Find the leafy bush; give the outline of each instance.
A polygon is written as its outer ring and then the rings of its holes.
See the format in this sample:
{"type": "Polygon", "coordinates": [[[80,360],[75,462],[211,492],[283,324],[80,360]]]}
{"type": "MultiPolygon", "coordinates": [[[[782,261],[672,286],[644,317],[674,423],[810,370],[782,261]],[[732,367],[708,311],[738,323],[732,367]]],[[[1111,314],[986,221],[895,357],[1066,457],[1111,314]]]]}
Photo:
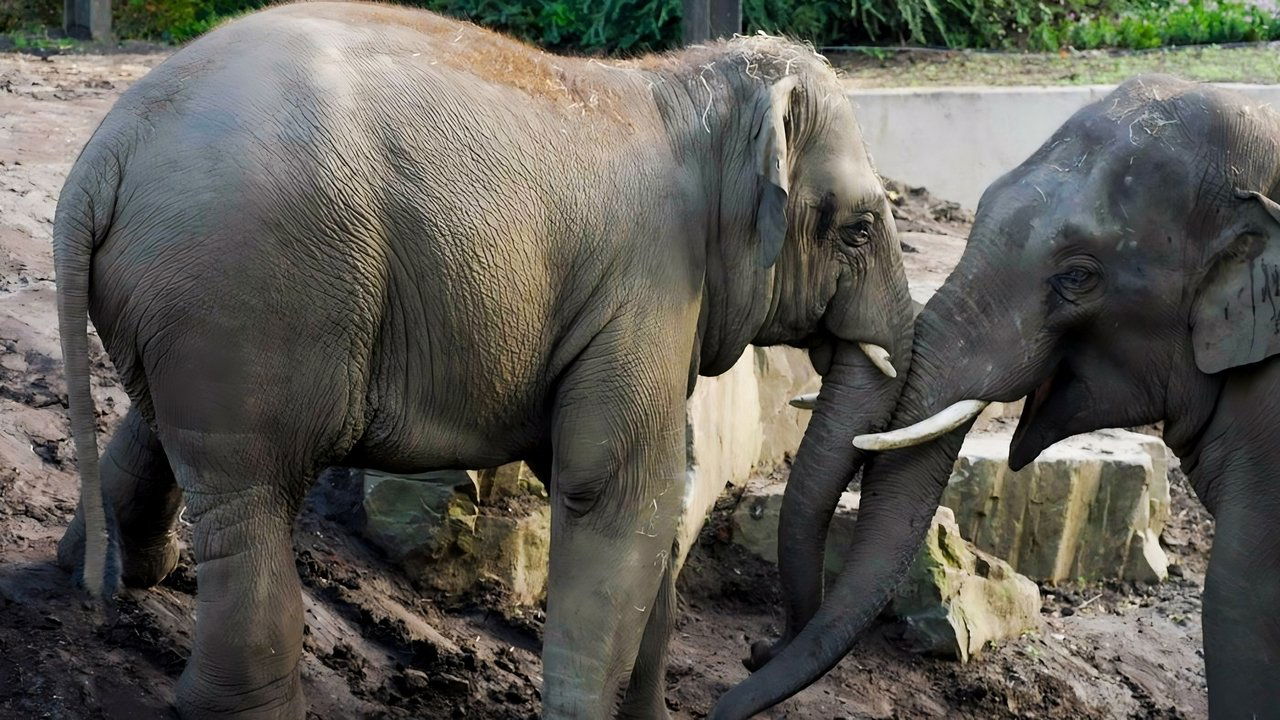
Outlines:
{"type": "MultiPolygon", "coordinates": [[[[1151,2],[1133,6],[1117,15],[1085,15],[1062,23],[1058,33],[1058,44],[1083,49],[1114,47],[1144,49],[1170,45],[1247,42],[1280,38],[1280,16],[1270,14],[1257,7],[1229,0],[1189,0],[1185,3],[1151,2]]],[[[1051,50],[1057,46],[1046,44],[1051,50]]]]}
{"type": "Polygon", "coordinates": [[[554,50],[630,54],[668,47],[678,43],[680,32],[680,0],[527,0],[523,2],[505,0],[407,0],[407,4],[416,5],[491,27],[554,50]]]}
{"type": "Polygon", "coordinates": [[[63,5],[61,0],[0,0],[0,32],[21,31],[36,31],[47,26],[56,26],[61,24],[63,5]]]}
{"type": "MultiPolygon", "coordinates": [[[[818,46],[893,43],[969,48],[1053,50],[1068,46],[1083,49],[1109,47],[1142,49],[1156,46],[1280,39],[1280,17],[1239,0],[743,0],[744,29],[750,33],[759,30],[801,38],[818,46]]],[[[678,46],[680,39],[681,0],[397,0],[489,26],[559,52],[628,55],[678,46]]],[[[114,24],[118,36],[183,42],[201,34],[225,18],[266,5],[273,0],[114,0],[114,24]]],[[[60,23],[62,0],[0,0],[0,32],[60,23]]]]}
{"type": "Polygon", "coordinates": [[[128,38],[184,42],[197,37],[228,17],[266,5],[268,0],[113,0],[113,29],[117,36],[128,38]]]}

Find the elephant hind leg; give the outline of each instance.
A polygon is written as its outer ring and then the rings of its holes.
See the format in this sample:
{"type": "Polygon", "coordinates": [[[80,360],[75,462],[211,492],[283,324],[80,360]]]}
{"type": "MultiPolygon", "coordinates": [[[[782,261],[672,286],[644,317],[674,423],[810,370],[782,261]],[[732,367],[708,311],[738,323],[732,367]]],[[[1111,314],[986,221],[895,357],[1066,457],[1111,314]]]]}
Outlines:
{"type": "Polygon", "coordinates": [[[301,720],[306,715],[299,670],[304,630],[303,602],[292,544],[292,524],[310,478],[303,477],[304,464],[288,461],[276,439],[252,434],[196,434],[162,428],[166,443],[172,450],[176,475],[186,497],[188,517],[193,521],[192,550],[197,566],[198,601],[192,653],[175,692],[178,714],[185,719],[227,718],[273,720],[301,720]]]}
{"type": "Polygon", "coordinates": [[[666,567],[652,611],[647,622],[638,655],[618,717],[627,720],[665,720],[670,717],[665,701],[667,657],[670,635],[674,627],[678,604],[675,584],[674,547],[671,557],[667,559],[666,567]]]}
{"type": "MultiPolygon", "coordinates": [[[[101,463],[102,488],[104,504],[113,520],[113,539],[121,552],[122,580],[129,587],[149,587],[161,582],[178,563],[178,549],[175,526],[181,506],[182,496],[159,440],[147,425],[136,408],[131,408],[113,436],[101,463]]],[[[78,509],[58,546],[58,564],[75,572],[82,566],[84,547],[84,520],[78,509]]]]}

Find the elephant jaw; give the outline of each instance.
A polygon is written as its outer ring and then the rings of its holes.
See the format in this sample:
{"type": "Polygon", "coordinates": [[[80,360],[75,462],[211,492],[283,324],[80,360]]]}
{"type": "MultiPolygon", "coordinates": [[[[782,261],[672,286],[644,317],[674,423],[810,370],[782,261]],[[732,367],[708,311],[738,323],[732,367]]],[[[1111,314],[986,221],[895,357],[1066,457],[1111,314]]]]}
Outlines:
{"type": "Polygon", "coordinates": [[[1036,459],[1045,448],[1073,434],[1069,429],[1080,408],[1083,397],[1083,383],[1067,366],[1060,365],[1028,395],[1009,448],[1008,465],[1012,470],[1017,471],[1036,459]]]}

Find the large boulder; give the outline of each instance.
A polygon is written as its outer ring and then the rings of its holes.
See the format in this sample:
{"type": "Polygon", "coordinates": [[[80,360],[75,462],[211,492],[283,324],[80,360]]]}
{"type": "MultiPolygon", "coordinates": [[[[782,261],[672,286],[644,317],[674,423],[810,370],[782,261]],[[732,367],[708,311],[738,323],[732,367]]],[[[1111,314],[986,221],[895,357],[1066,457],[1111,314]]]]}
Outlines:
{"type": "Polygon", "coordinates": [[[899,586],[889,611],[905,625],[905,637],[919,651],[950,657],[965,661],[979,654],[987,646],[1038,628],[1041,600],[1038,587],[1028,578],[1014,571],[1008,563],[978,549],[963,539],[950,509],[940,507],[904,582],[899,586]]]}
{"type": "MultiPolygon", "coordinates": [[[[1038,627],[1041,602],[1038,588],[1032,581],[1014,571],[1007,563],[965,542],[949,508],[940,507],[907,576],[890,604],[889,611],[904,627],[904,636],[916,650],[966,661],[979,654],[986,645],[1011,638],[1038,627]]],[[[732,541],[771,563],[777,561],[777,521],[785,482],[749,484],[732,515],[732,541]]],[[[829,529],[825,567],[832,578],[842,569],[843,555],[851,541],[859,503],[859,494],[847,491],[842,497],[829,529]]]]}
{"type": "Polygon", "coordinates": [[[966,440],[941,502],[953,510],[962,534],[980,548],[1005,559],[1020,572],[1040,581],[1092,580],[1114,578],[1156,583],[1167,576],[1167,560],[1157,541],[1169,513],[1166,448],[1159,438],[1115,429],[1078,436],[1051,446],[1035,461],[1016,473],[1007,467],[1010,434],[972,434],[966,440]]]}
{"type": "Polygon", "coordinates": [[[462,595],[495,588],[511,605],[535,605],[545,597],[549,544],[550,512],[541,483],[519,463],[481,472],[450,471],[404,476],[365,471],[363,482],[363,533],[420,586],[462,595]]]}
{"type": "MultiPolygon", "coordinates": [[[[777,538],[779,517],[786,483],[763,480],[749,484],[734,509],[732,517],[732,541],[772,564],[777,564],[777,538]]],[[[859,493],[845,491],[840,500],[836,511],[832,518],[827,538],[824,567],[829,577],[834,577],[842,568],[844,551],[851,538],[859,504],[859,493]]]]}

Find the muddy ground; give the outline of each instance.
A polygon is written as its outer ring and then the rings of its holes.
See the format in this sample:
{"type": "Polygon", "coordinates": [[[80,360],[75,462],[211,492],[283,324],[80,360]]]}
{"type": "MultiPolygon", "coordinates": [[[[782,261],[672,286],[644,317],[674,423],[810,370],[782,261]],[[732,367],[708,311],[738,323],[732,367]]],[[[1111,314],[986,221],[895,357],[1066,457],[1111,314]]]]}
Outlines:
{"type": "MultiPolygon", "coordinates": [[[[189,559],[157,589],[124,592],[110,621],[101,622],[63,572],[53,565],[55,545],[76,504],[77,488],[65,416],[49,238],[56,197],[66,171],[95,124],[122,90],[162,59],[160,55],[61,56],[48,59],[0,53],[0,718],[168,718],[173,687],[189,649],[196,583],[189,559]]],[[[1165,535],[1178,575],[1159,587],[1101,586],[1045,588],[1044,627],[965,665],[914,655],[903,647],[892,624],[881,624],[830,676],[766,716],[777,718],[1202,718],[1206,713],[1200,641],[1200,591],[1212,525],[1179,478],[1175,486],[1174,523],[1165,535]]],[[[485,598],[441,598],[417,591],[351,531],[358,497],[346,471],[329,471],[318,481],[297,527],[298,568],[306,590],[308,628],[303,674],[313,718],[531,718],[538,710],[540,612],[500,612],[485,598]]],[[[729,543],[728,496],[709,525],[680,580],[681,617],[671,652],[668,701],[676,718],[701,718],[720,694],[746,674],[741,664],[749,640],[775,631],[779,617],[774,571],[729,543]]],[[[900,186],[902,229],[965,232],[964,213],[900,186]]],[[[99,350],[95,358],[95,392],[104,432],[117,423],[128,403],[99,350]]],[[[929,266],[929,258],[907,252],[909,266],[929,266]]]]}

